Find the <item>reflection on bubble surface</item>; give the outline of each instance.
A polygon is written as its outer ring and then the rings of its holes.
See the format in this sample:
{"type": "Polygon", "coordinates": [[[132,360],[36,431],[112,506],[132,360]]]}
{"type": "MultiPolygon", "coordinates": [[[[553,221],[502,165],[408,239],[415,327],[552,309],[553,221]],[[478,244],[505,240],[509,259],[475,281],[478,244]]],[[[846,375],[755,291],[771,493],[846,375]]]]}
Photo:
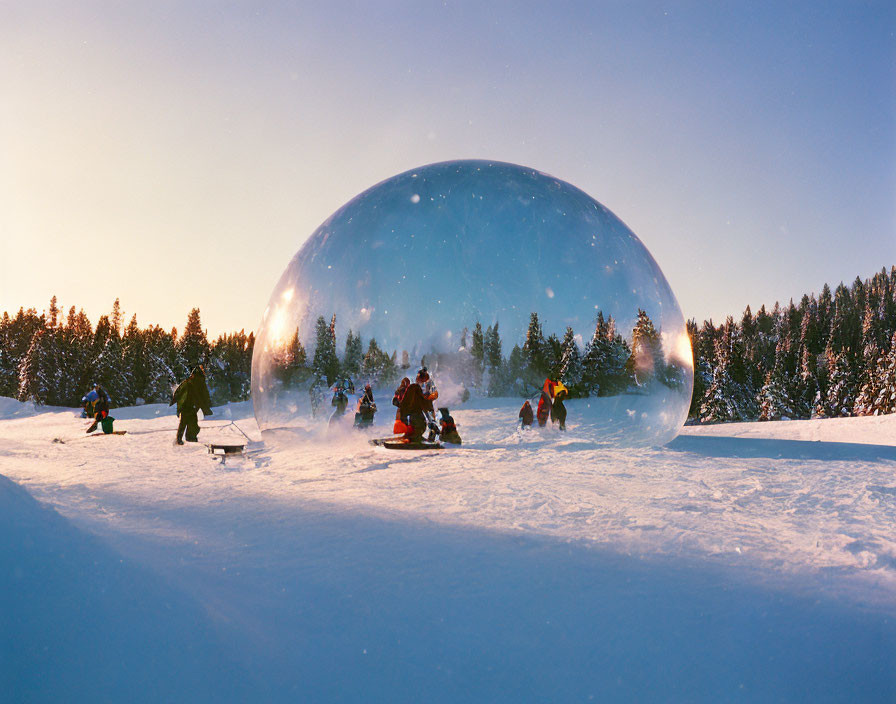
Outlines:
{"type": "Polygon", "coordinates": [[[350,377],[359,388],[371,381],[381,408],[377,421],[387,433],[395,412],[387,404],[400,377],[412,374],[425,358],[442,390],[441,403],[456,404],[465,395],[537,396],[546,377],[561,378],[573,396],[603,398],[601,402],[574,406],[594,410],[589,417],[569,418],[569,430],[596,440],[628,438],[635,444],[664,442],[674,437],[686,417],[693,380],[691,353],[682,313],[659,267],[637,237],[610,211],[576,187],[532,169],[498,162],[464,160],[430,165],[395,176],[358,195],[324,222],[293,257],[274,289],[258,331],[253,359],[252,395],[260,428],[313,426],[312,407],[317,405],[317,420],[330,416],[330,388],[339,378],[350,377]],[[602,436],[604,421],[614,429],[602,436]]]}

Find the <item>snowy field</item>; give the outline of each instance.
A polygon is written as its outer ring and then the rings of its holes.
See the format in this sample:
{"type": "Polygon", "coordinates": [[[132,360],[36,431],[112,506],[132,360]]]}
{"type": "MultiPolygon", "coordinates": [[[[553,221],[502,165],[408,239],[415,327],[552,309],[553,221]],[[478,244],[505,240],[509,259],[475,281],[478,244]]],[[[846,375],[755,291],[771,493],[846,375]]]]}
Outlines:
{"type": "Polygon", "coordinates": [[[253,438],[247,458],[214,461],[202,445],[172,446],[176,419],[165,405],[113,410],[122,436],[84,437],[85,422],[71,409],[39,409],[0,398],[0,689],[17,701],[446,701],[896,701],[896,416],[688,427],[666,447],[649,449],[603,447],[576,437],[573,403],[566,435],[549,429],[519,435],[514,426],[518,401],[481,401],[453,413],[466,444],[439,452],[405,453],[370,447],[367,438],[388,433],[386,419],[368,435],[350,429],[304,434],[299,444],[260,439],[249,404],[229,405],[204,422],[200,441],[240,439],[232,419],[253,438]]]}

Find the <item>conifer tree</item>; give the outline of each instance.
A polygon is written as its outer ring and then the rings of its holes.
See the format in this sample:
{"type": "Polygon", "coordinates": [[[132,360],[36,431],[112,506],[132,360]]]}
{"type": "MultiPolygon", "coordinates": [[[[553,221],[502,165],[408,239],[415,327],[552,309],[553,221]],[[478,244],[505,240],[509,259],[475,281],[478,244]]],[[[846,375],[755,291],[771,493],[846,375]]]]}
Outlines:
{"type": "Polygon", "coordinates": [[[193,308],[189,313],[186,326],[180,338],[177,342],[177,349],[185,369],[189,370],[196,366],[205,362],[209,356],[210,346],[201,324],[199,308],[193,308]]]}
{"type": "Polygon", "coordinates": [[[323,316],[319,316],[316,323],[316,346],[312,364],[312,373],[314,377],[329,386],[334,384],[339,375],[339,361],[336,353],[335,338],[335,315],[329,326],[323,316]]]}
{"type": "Polygon", "coordinates": [[[497,321],[493,326],[489,326],[483,338],[483,343],[484,361],[488,369],[493,370],[499,368],[503,362],[502,351],[502,345],[499,334],[497,321]]]}
{"type": "Polygon", "coordinates": [[[582,379],[583,373],[581,356],[573,328],[568,325],[561,343],[562,353],[561,357],[559,378],[570,391],[570,397],[578,397],[584,395],[582,388],[582,379]]]}
{"type": "Polygon", "coordinates": [[[473,363],[473,385],[478,387],[481,383],[485,365],[484,337],[481,324],[478,320],[473,330],[470,351],[473,363]]]}
{"type": "Polygon", "coordinates": [[[61,355],[61,331],[57,328],[44,328],[35,332],[27,353],[21,361],[18,372],[19,382],[17,397],[20,401],[30,401],[43,405],[64,405],[66,401],[60,394],[64,368],[59,365],[58,361],[61,355]]]}
{"type": "Polygon", "coordinates": [[[146,379],[145,396],[143,396],[147,403],[167,403],[177,382],[186,376],[185,371],[180,366],[180,358],[175,343],[175,336],[156,325],[147,329],[144,334],[144,359],[146,379]]]}
{"type": "Polygon", "coordinates": [[[122,374],[122,349],[121,340],[118,332],[112,325],[107,315],[102,315],[98,321],[93,340],[91,355],[93,371],[91,375],[94,382],[99,383],[108,395],[112,406],[127,405],[132,405],[135,399],[122,374]]]}
{"type": "Polygon", "coordinates": [[[121,345],[121,364],[120,373],[125,387],[127,391],[122,402],[137,403],[137,398],[145,401],[146,375],[144,356],[144,347],[145,343],[142,332],[138,327],[136,315],[134,315],[124,332],[121,345]]]}
{"type": "Polygon", "coordinates": [[[717,422],[746,420],[755,416],[754,393],[749,386],[743,363],[743,347],[740,327],[736,325],[730,315],[721,329],[721,334],[716,340],[716,355],[717,363],[713,371],[711,381],[700,409],[700,417],[702,422],[717,422]]]}
{"type": "Polygon", "coordinates": [[[537,312],[531,312],[530,320],[522,350],[524,357],[526,382],[539,389],[550,370],[546,360],[546,343],[539,320],[537,312]]]}
{"type": "Polygon", "coordinates": [[[815,415],[825,417],[839,417],[851,415],[855,404],[855,399],[857,392],[855,375],[846,355],[842,350],[837,353],[830,342],[824,351],[828,382],[826,392],[815,405],[814,411],[815,415]]]}
{"type": "Polygon", "coordinates": [[[632,333],[631,354],[626,364],[626,370],[631,380],[638,386],[643,386],[649,383],[655,378],[664,374],[664,363],[660,338],[659,334],[650,318],[644,310],[639,309],[637,321],[632,333]]]}
{"type": "Polygon", "coordinates": [[[57,304],[57,298],[54,294],[51,299],[47,317],[47,325],[52,328],[56,328],[59,323],[59,317],[60,311],[57,304]]]}
{"type": "Polygon", "coordinates": [[[370,339],[367,351],[363,358],[361,371],[363,376],[373,385],[381,384],[390,382],[394,377],[397,371],[393,354],[392,358],[379,347],[374,337],[370,339]]]}
{"type": "Polygon", "coordinates": [[[119,299],[117,297],[114,302],[110,321],[113,328],[120,336],[122,332],[123,314],[121,308],[119,299]]]}
{"type": "Polygon", "coordinates": [[[628,348],[624,344],[621,337],[615,335],[615,324],[611,316],[605,320],[602,312],[598,310],[595,329],[591,339],[586,345],[582,363],[582,391],[585,395],[596,396],[610,396],[621,392],[627,384],[625,364],[629,356],[628,348]]]}
{"type": "Polygon", "coordinates": [[[346,340],[344,356],[342,366],[343,373],[351,376],[356,375],[360,372],[362,360],[364,353],[360,335],[354,336],[350,328],[346,340]]]}
{"type": "Polygon", "coordinates": [[[712,372],[705,360],[699,357],[698,353],[700,332],[695,319],[687,319],[686,324],[686,329],[691,345],[693,365],[693,387],[690,407],[688,413],[688,418],[699,418],[699,411],[707,390],[711,384],[712,372]]]}

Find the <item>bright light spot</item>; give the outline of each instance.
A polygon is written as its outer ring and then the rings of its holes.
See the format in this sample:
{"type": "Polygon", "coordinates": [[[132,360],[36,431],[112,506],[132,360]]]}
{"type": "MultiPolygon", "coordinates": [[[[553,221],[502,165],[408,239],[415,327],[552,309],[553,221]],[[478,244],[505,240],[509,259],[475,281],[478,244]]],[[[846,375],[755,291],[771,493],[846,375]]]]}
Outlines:
{"type": "Polygon", "coordinates": [[[555,295],[553,290],[549,287],[545,288],[545,292],[548,298],[552,299],[555,295]]]}
{"type": "Polygon", "coordinates": [[[419,194],[413,194],[410,199],[412,203],[416,204],[420,202],[420,198],[419,194]]]}
{"type": "Polygon", "coordinates": [[[291,301],[295,293],[295,288],[291,288],[286,290],[282,294],[282,299],[287,302],[291,301]]]}

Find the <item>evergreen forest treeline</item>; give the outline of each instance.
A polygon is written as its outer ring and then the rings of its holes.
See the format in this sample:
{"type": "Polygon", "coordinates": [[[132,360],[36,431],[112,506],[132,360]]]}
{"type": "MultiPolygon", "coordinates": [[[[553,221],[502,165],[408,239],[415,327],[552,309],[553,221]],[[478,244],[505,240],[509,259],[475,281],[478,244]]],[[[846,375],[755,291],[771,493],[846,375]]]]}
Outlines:
{"type": "MultiPolygon", "coordinates": [[[[540,391],[546,377],[563,380],[572,397],[613,395],[659,383],[678,389],[683,388],[686,376],[683,364],[664,360],[661,336],[646,312],[640,310],[629,342],[617,333],[615,320],[598,311],[594,332],[581,352],[574,328],[567,327],[562,339],[553,333],[545,337],[537,312],[532,312],[523,344],[514,346],[507,358],[503,354],[498,322],[483,329],[480,321],[471,329],[463,328],[456,352],[427,354],[418,362],[429,366],[437,377],[447,375],[455,382],[490,396],[530,396],[540,391]]],[[[405,375],[413,376],[408,351],[388,353],[381,349],[375,338],[369,340],[366,352],[361,337],[348,330],[342,358],[337,354],[336,315],[329,322],[321,315],[316,322],[313,356],[310,360],[296,330],[291,340],[272,356],[272,374],[276,383],[286,388],[307,388],[311,391],[331,386],[339,379],[345,377],[387,386],[405,375]]]]}
{"type": "Polygon", "coordinates": [[[888,273],[885,268],[866,281],[857,277],[850,287],[840,283],[833,293],[826,283],[819,295],[804,295],[798,304],[776,305],[770,312],[763,306],[754,315],[748,305],[739,322],[730,317],[718,327],[708,320],[699,328],[694,320],[687,321],[694,355],[695,383],[689,415],[701,422],[870,415],[896,412],[896,266],[888,273]]]}
{"type": "Polygon", "coordinates": [[[199,309],[192,309],[181,334],[175,329],[167,331],[156,325],[140,328],[134,315],[124,328],[119,301],[115,300],[111,315],[102,315],[94,329],[84,312],[73,307],[63,317],[54,295],[46,312],[20,309],[14,317],[4,312],[0,321],[0,395],[42,404],[75,407],[93,383],[100,383],[109,394],[114,406],[168,402],[174,385],[186,377],[193,366],[204,361],[213,404],[248,399],[254,334],[242,332],[222,335],[210,343],[201,325],[199,309]]]}
{"type": "MultiPolygon", "coordinates": [[[[831,291],[826,283],[819,295],[804,295],[799,302],[752,312],[749,305],[738,322],[731,316],[722,324],[686,322],[693,352],[694,388],[689,417],[699,422],[865,415],[896,412],[896,267],[831,291]]],[[[23,310],[0,317],[0,394],[46,405],[76,406],[92,382],[103,384],[116,406],[169,401],[172,387],[197,363],[204,362],[214,405],[249,398],[254,334],[240,331],[209,341],[201,326],[199,309],[190,311],[183,332],[138,326],[135,315],[124,327],[118,299],[94,329],[85,314],[72,307],[64,317],[54,296],[47,311],[23,310]]],[[[614,395],[657,383],[676,389],[682,385],[683,369],[663,359],[660,335],[644,311],[640,311],[629,342],[617,332],[615,321],[598,313],[595,327],[581,351],[572,327],[562,336],[544,335],[536,313],[532,313],[525,340],[504,357],[498,325],[462,331],[458,353],[429,356],[420,361],[435,369],[448,368],[467,385],[491,396],[532,395],[547,376],[565,382],[573,397],[614,395]]],[[[406,374],[411,365],[407,352],[384,351],[374,338],[365,343],[349,329],[341,357],[337,352],[336,319],[318,318],[312,355],[308,354],[297,333],[274,355],[272,372],[279,384],[320,389],[345,376],[387,385],[406,374]]]]}

